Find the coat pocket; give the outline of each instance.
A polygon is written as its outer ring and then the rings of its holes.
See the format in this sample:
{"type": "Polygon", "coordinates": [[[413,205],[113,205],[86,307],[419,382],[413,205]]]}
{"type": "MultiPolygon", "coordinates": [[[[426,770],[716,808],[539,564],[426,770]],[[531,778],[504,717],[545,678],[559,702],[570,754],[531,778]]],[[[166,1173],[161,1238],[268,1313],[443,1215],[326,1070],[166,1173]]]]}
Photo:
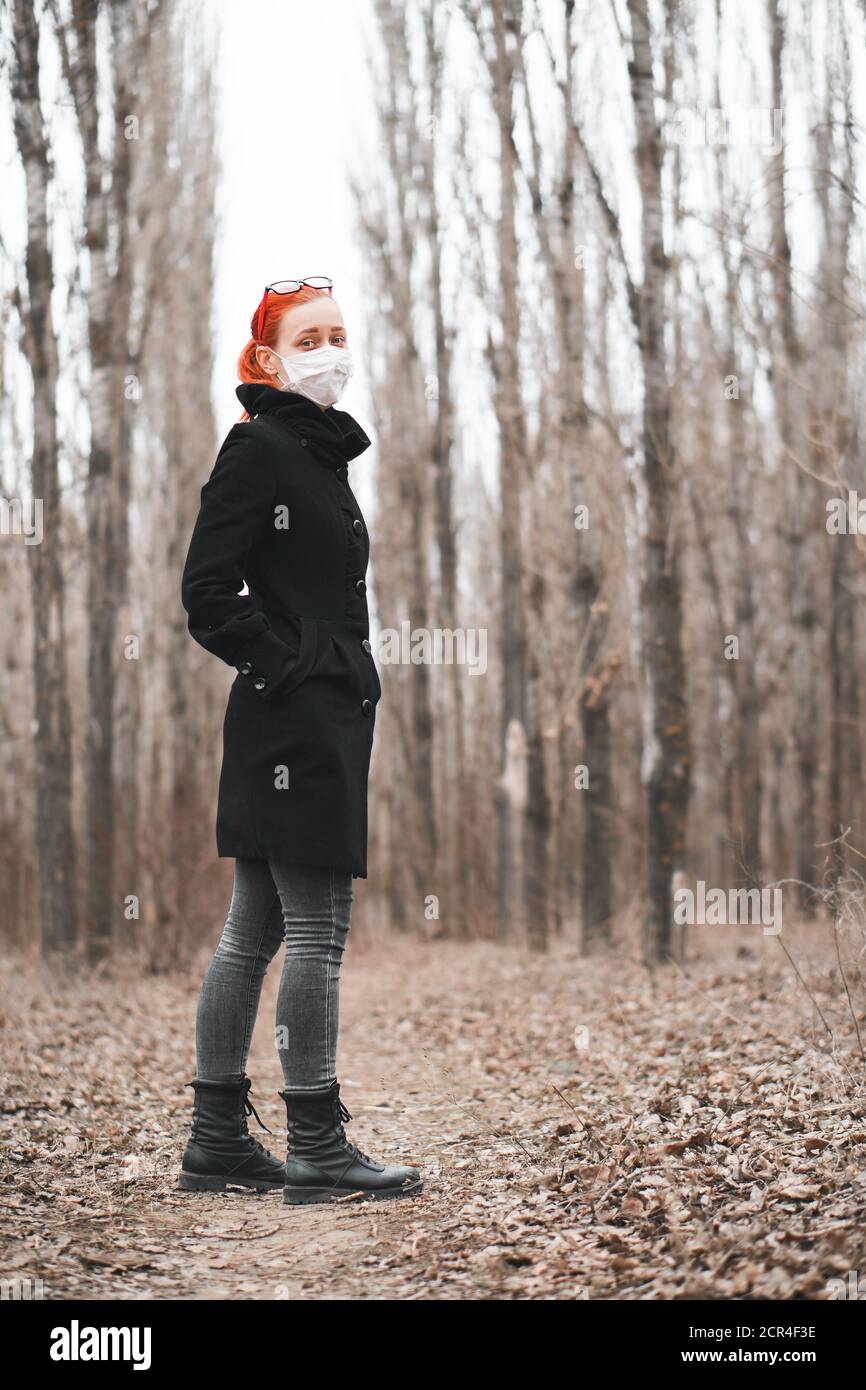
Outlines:
{"type": "Polygon", "coordinates": [[[316,618],[298,617],[297,620],[300,624],[300,634],[298,656],[288,675],[271,693],[274,701],[279,701],[300,686],[309,674],[316,660],[318,633],[318,626],[316,618]]]}

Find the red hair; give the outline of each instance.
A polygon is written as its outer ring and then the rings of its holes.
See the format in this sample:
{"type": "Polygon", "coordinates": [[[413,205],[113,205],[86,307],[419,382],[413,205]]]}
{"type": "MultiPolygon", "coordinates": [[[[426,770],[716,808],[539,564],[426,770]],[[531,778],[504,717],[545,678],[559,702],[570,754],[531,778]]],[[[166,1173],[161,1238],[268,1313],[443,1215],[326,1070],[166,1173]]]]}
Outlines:
{"type": "MultiPolygon", "coordinates": [[[[273,347],[277,337],[281,320],[285,313],[296,305],[310,301],[320,296],[331,297],[328,290],[302,285],[298,291],[288,294],[269,293],[265,303],[264,320],[259,338],[255,338],[259,309],[258,305],[250,323],[251,337],[240,354],[237,365],[238,378],[241,382],[273,385],[274,377],[261,366],[256,357],[256,346],[273,347]]],[[[245,410],[240,420],[249,420],[249,414],[245,410]]]]}

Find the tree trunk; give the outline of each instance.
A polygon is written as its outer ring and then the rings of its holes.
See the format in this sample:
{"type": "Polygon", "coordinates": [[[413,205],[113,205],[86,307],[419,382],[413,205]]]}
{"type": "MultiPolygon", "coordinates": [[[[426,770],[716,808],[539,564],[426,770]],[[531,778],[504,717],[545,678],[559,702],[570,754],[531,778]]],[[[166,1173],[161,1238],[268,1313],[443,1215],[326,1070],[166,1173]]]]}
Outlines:
{"type": "MultiPolygon", "coordinates": [[[[435,414],[432,437],[434,528],[439,568],[438,613],[440,626],[452,631],[458,623],[457,546],[453,504],[455,409],[452,387],[452,334],[446,327],[443,288],[444,227],[437,194],[436,177],[438,142],[442,118],[444,56],[441,37],[437,34],[437,5],[431,0],[424,12],[425,51],[430,110],[429,140],[419,142],[424,155],[424,193],[426,202],[435,361],[435,414]]],[[[456,662],[445,672],[448,686],[442,697],[451,703],[439,743],[440,785],[447,790],[447,809],[438,830],[441,857],[456,888],[456,902],[467,905],[469,895],[468,858],[462,851],[462,838],[465,828],[466,804],[465,787],[464,672],[456,662]]],[[[440,811],[446,811],[446,798],[440,798],[440,811]]]]}
{"type": "MultiPolygon", "coordinates": [[[[508,732],[515,720],[525,732],[527,725],[527,645],[524,606],[521,531],[521,497],[529,463],[518,354],[520,315],[518,291],[519,250],[516,227],[516,153],[514,145],[514,32],[517,27],[513,4],[490,6],[493,38],[492,70],[499,153],[498,289],[501,301],[501,342],[495,347],[488,341],[488,356],[494,376],[494,407],[500,437],[500,509],[499,532],[501,644],[503,679],[500,729],[503,776],[508,776],[508,732]]],[[[499,919],[501,936],[508,936],[516,907],[510,868],[500,863],[499,919]]],[[[502,818],[510,816],[506,798],[497,798],[499,854],[508,853],[513,838],[502,818]]],[[[532,739],[531,748],[537,752],[537,741],[532,739]]]]}
{"type": "Polygon", "coordinates": [[[78,938],[75,855],[71,807],[72,744],[66,668],[64,579],[60,561],[62,524],[58,470],[56,405],[59,357],[50,304],[54,275],[48,220],[50,160],[39,96],[40,67],[38,18],[28,0],[12,0],[13,41],[11,90],[15,136],[25,173],[27,233],[25,260],[28,303],[21,308],[24,325],[23,346],[33,378],[34,396],[31,476],[33,497],[42,503],[43,543],[27,546],[32,594],[34,703],[37,731],[35,743],[36,841],[39,866],[39,899],[43,950],[52,951],[71,946],[78,938]]]}
{"type": "Polygon", "coordinates": [[[642,542],[641,602],[644,638],[644,744],[642,761],[647,843],[647,907],[645,948],[648,962],[670,957],[672,914],[671,879],[684,860],[690,776],[690,743],[683,654],[680,582],[672,526],[672,503],[675,489],[665,342],[665,293],[667,264],[663,240],[662,171],[663,146],[654,108],[651,37],[647,0],[629,0],[634,52],[628,69],[636,131],[636,166],[641,195],[641,238],[644,275],[639,294],[639,344],[643,378],[643,404],[641,473],[645,514],[642,542]]]}
{"type": "Polygon", "coordinates": [[[73,0],[71,25],[57,28],[66,81],[72,94],[82,146],[85,167],[84,242],[88,257],[87,315],[90,374],[87,396],[90,430],[86,507],[88,538],[87,608],[89,628],[87,660],[88,709],[85,736],[85,920],[90,954],[104,955],[120,918],[113,897],[114,837],[114,775],[115,641],[119,584],[115,570],[119,559],[114,534],[116,515],[113,468],[122,398],[117,396],[114,278],[109,258],[110,177],[100,146],[96,36],[101,0],[73,0]]]}
{"type": "MultiPolygon", "coordinates": [[[[792,256],[787,224],[784,142],[770,162],[767,181],[772,234],[772,271],[775,299],[777,340],[773,368],[774,390],[787,483],[787,519],[788,575],[793,633],[793,678],[795,805],[795,876],[800,884],[799,899],[804,909],[813,906],[812,887],[817,883],[817,827],[816,804],[819,743],[816,734],[819,726],[815,644],[818,633],[816,543],[818,539],[812,519],[821,512],[821,500],[813,482],[802,470],[797,453],[797,432],[794,393],[803,360],[794,314],[794,298],[791,273],[792,256]]],[[[783,61],[785,41],[784,20],[777,0],[767,0],[769,26],[772,109],[784,111],[783,61]]]]}

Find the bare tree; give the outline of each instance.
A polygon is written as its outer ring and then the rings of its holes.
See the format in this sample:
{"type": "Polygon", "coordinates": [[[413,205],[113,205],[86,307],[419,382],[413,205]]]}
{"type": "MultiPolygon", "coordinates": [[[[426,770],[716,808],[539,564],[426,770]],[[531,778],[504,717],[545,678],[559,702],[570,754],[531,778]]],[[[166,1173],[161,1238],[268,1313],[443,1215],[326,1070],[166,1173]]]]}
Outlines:
{"type": "Polygon", "coordinates": [[[51,304],[54,271],[48,214],[51,162],[40,99],[40,34],[36,11],[26,0],[13,0],[11,90],[15,138],[25,172],[27,232],[25,257],[26,295],[18,295],[18,306],[24,327],[23,349],[31,371],[34,393],[31,475],[33,496],[42,506],[43,543],[27,546],[32,594],[34,706],[37,734],[35,750],[36,806],[36,840],[39,863],[40,914],[44,949],[53,950],[71,946],[78,936],[74,835],[72,827],[71,794],[72,738],[66,667],[65,593],[62,566],[62,519],[55,406],[58,378],[58,351],[51,304]]]}
{"type": "Polygon", "coordinates": [[[109,245],[112,206],[110,162],[117,143],[115,130],[111,155],[104,157],[100,147],[97,57],[97,27],[102,0],[72,0],[68,20],[54,10],[65,79],[73,99],[82,146],[85,173],[84,244],[89,264],[86,297],[90,380],[87,394],[90,434],[86,503],[88,527],[88,713],[85,742],[85,918],[91,951],[103,950],[111,937],[113,920],[114,796],[113,761],[114,739],[115,629],[119,586],[116,571],[118,556],[114,530],[117,509],[114,495],[117,434],[122,397],[117,394],[115,287],[118,269],[112,267],[109,245]]]}
{"type": "MultiPolygon", "coordinates": [[[[798,396],[803,355],[795,314],[792,259],[786,202],[785,141],[783,137],[769,164],[768,187],[771,228],[771,269],[775,300],[774,389],[782,453],[787,472],[786,523],[793,648],[793,679],[794,711],[793,743],[796,799],[794,876],[800,881],[803,906],[810,905],[810,887],[817,882],[817,843],[816,791],[819,751],[815,733],[818,719],[817,680],[814,653],[818,614],[816,551],[818,537],[812,520],[821,510],[815,486],[803,468],[805,461],[800,452],[802,436],[797,420],[802,418],[798,396]]],[[[778,0],[767,0],[772,108],[783,116],[785,101],[783,70],[785,46],[785,22],[778,0]]]]}
{"type": "MultiPolygon", "coordinates": [[[[515,103],[522,21],[522,3],[483,6],[464,0],[463,9],[476,35],[490,80],[490,91],[498,143],[499,206],[497,227],[496,301],[499,307],[497,341],[488,328],[486,354],[493,385],[493,404],[499,431],[499,538],[502,687],[500,722],[502,770],[497,793],[498,917],[500,936],[508,936],[516,912],[518,929],[523,920],[526,884],[515,868],[524,862],[523,838],[526,830],[523,811],[508,795],[515,782],[508,774],[509,731],[515,720],[527,731],[528,709],[528,650],[521,512],[525,483],[531,465],[518,354],[521,320],[518,280],[519,246],[517,227],[518,162],[514,139],[515,103]]],[[[536,809],[543,793],[540,769],[530,770],[531,802],[536,809]]],[[[529,734],[530,760],[538,757],[537,740],[529,734]]],[[[546,921],[546,905],[535,904],[536,920],[546,921]]],[[[536,868],[532,879],[536,895],[544,870],[536,868]]],[[[539,714],[533,701],[533,719],[539,714]]]]}
{"type": "MultiPolygon", "coordinates": [[[[428,139],[419,141],[422,170],[420,192],[426,212],[424,224],[429,248],[435,391],[432,449],[434,528],[438,558],[438,611],[442,628],[453,631],[459,622],[457,546],[454,505],[455,405],[452,380],[454,331],[446,319],[445,229],[437,186],[438,156],[444,94],[445,28],[440,20],[442,11],[435,0],[427,0],[423,12],[424,53],[429,112],[428,139]]],[[[449,880],[456,883],[459,903],[468,905],[468,861],[461,848],[460,836],[466,813],[466,750],[463,687],[464,673],[456,663],[450,668],[448,716],[439,738],[441,765],[440,786],[449,786],[449,815],[442,816],[443,799],[440,792],[438,842],[449,866],[449,880]]]]}
{"type": "MultiPolygon", "coordinates": [[[[822,229],[821,261],[814,306],[815,324],[813,339],[820,347],[813,360],[813,380],[809,395],[811,410],[806,433],[811,443],[811,472],[847,499],[848,489],[862,489],[866,473],[856,451],[855,428],[846,404],[851,345],[858,332],[862,339],[863,317],[848,295],[853,273],[850,261],[854,227],[855,145],[851,61],[837,7],[830,11],[825,66],[825,93],[823,114],[815,129],[815,188],[822,229]]],[[[830,614],[828,634],[830,688],[829,831],[832,873],[838,879],[844,874],[851,844],[858,846],[864,829],[860,818],[863,759],[861,735],[861,681],[859,604],[856,591],[858,567],[850,535],[830,536],[830,614]]],[[[816,505],[811,524],[817,530],[824,518],[816,505]]],[[[827,558],[819,553],[815,562],[825,568],[827,558]]]]}
{"type": "MultiPolygon", "coordinates": [[[[380,417],[380,446],[389,463],[383,474],[384,493],[391,495],[389,506],[407,540],[399,575],[377,559],[376,577],[381,613],[405,612],[414,628],[429,631],[432,597],[429,546],[434,527],[428,469],[419,466],[419,458],[428,458],[439,432],[436,413],[428,413],[424,363],[419,343],[414,298],[422,219],[418,182],[423,186],[424,166],[417,154],[422,142],[419,128],[418,95],[411,67],[409,42],[400,8],[390,0],[376,0],[384,50],[384,84],[379,94],[379,122],[384,135],[387,171],[393,193],[394,213],[383,230],[385,241],[378,249],[389,303],[383,310],[393,327],[393,346],[384,365],[388,404],[387,417],[380,417]]],[[[400,792],[403,803],[401,822],[404,836],[403,887],[391,898],[397,917],[403,910],[396,901],[401,892],[421,907],[437,881],[439,856],[433,705],[433,678],[429,664],[414,664],[400,690],[390,689],[403,706],[397,714],[406,757],[400,792]]]]}
{"type": "Polygon", "coordinates": [[[641,239],[644,275],[639,292],[639,347],[643,379],[643,408],[640,468],[645,510],[642,554],[641,599],[644,634],[644,744],[642,765],[645,799],[647,850],[647,958],[658,961],[669,956],[671,937],[671,877],[681,866],[684,853],[691,761],[683,652],[680,579],[672,521],[676,479],[670,427],[671,405],[665,342],[667,259],[664,245],[662,183],[663,141],[655,111],[652,46],[648,0],[629,0],[633,48],[629,73],[636,136],[635,159],[641,198],[641,239]]]}
{"type": "Polygon", "coordinates": [[[648,960],[664,960],[670,953],[672,875],[682,868],[691,772],[691,753],[682,633],[681,586],[674,520],[677,485],[671,425],[671,400],[665,335],[668,261],[664,246],[662,180],[663,140],[656,116],[651,33],[647,5],[629,3],[633,49],[628,68],[636,137],[635,166],[641,201],[642,282],[638,287],[629,269],[618,212],[575,113],[570,116],[584,166],[625,284],[627,307],[637,335],[643,398],[639,450],[619,445],[626,463],[625,493],[632,527],[627,527],[626,556],[635,568],[632,616],[640,669],[642,743],[641,774],[643,785],[647,875],[645,950],[648,960]]]}

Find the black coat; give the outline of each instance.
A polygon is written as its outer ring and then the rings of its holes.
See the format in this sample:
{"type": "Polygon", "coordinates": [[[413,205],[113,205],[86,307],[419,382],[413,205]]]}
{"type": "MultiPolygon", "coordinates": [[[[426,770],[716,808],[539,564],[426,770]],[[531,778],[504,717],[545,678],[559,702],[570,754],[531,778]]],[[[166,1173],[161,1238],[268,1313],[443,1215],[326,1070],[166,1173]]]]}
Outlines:
{"type": "Polygon", "coordinates": [[[304,395],[246,383],[236,393],[252,419],[231,427],[204,488],[182,578],[182,599],[191,635],[205,648],[239,671],[230,691],[225,719],[216,829],[219,857],[278,857],[287,862],[351,870],[354,877],[366,877],[367,783],[380,683],[371,651],[365,577],[370,550],[366,526],[348,481],[347,463],[371,445],[366,433],[348,413],[332,407],[324,411],[304,395]]]}

